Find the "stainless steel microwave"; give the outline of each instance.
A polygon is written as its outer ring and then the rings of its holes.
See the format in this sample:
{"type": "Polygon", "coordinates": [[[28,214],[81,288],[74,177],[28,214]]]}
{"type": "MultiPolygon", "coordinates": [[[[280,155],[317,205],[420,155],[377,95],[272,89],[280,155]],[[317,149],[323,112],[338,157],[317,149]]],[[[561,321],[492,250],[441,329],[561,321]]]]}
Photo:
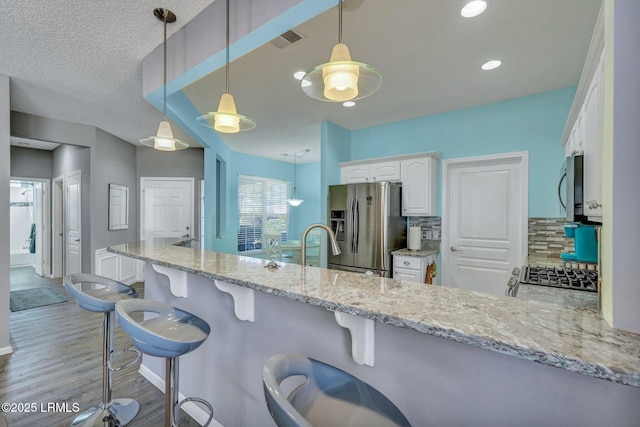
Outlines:
{"type": "Polygon", "coordinates": [[[563,174],[558,184],[558,197],[562,208],[566,210],[566,217],[568,221],[588,223],[589,222],[584,210],[584,155],[575,155],[566,158],[563,167],[563,174]],[[563,182],[567,182],[563,190],[563,182]]]}

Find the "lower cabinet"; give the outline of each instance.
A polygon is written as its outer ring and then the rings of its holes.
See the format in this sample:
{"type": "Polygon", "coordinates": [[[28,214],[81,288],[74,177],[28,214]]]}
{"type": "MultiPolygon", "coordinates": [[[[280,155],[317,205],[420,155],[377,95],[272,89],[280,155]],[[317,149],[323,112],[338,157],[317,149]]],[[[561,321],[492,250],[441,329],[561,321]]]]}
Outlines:
{"type": "Polygon", "coordinates": [[[422,283],[426,283],[427,277],[427,270],[431,264],[431,268],[429,273],[433,272],[431,276],[431,283],[436,283],[435,278],[436,269],[435,268],[435,256],[426,256],[422,257],[416,256],[393,255],[393,279],[409,281],[422,283]]]}

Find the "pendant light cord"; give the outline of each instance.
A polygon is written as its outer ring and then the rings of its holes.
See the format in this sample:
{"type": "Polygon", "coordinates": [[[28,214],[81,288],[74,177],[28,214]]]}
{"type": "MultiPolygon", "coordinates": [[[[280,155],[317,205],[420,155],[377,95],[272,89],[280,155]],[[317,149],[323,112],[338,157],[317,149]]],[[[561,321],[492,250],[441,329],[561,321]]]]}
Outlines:
{"type": "Polygon", "coordinates": [[[225,69],[226,77],[226,93],[229,93],[229,47],[230,31],[229,27],[230,15],[229,7],[230,1],[228,0],[226,2],[226,65],[225,69]]]}
{"type": "Polygon", "coordinates": [[[342,36],[342,0],[338,0],[339,6],[339,43],[341,44],[343,39],[342,36]]]}
{"type": "Polygon", "coordinates": [[[163,53],[164,57],[163,62],[164,67],[163,76],[163,121],[166,121],[166,91],[167,69],[167,49],[166,45],[167,37],[167,25],[168,13],[165,9],[164,14],[164,20],[163,18],[164,26],[164,34],[163,53]]]}

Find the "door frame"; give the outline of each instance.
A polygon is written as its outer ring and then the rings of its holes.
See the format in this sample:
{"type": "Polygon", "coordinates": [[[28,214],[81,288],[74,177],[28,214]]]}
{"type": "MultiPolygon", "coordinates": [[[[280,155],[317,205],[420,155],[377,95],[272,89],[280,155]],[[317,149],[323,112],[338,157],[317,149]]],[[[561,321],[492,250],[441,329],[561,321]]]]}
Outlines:
{"type": "Polygon", "coordinates": [[[450,281],[451,267],[449,260],[449,235],[450,231],[449,214],[449,206],[450,182],[449,175],[453,166],[467,165],[470,166],[479,166],[503,160],[517,160],[522,174],[520,193],[527,196],[521,199],[522,218],[521,241],[521,255],[520,266],[524,265],[528,254],[528,201],[529,165],[529,155],[528,151],[515,152],[449,159],[443,159],[442,164],[442,179],[441,248],[442,279],[441,284],[446,285],[450,281]]]}
{"type": "Polygon", "coordinates": [[[195,178],[191,177],[140,177],[140,185],[139,202],[140,210],[139,232],[140,240],[144,240],[145,211],[144,194],[146,181],[157,181],[180,182],[186,182],[190,184],[190,198],[191,214],[189,219],[190,227],[190,235],[196,238],[199,236],[195,235],[194,222],[194,217],[196,212],[201,212],[196,207],[194,198],[195,196],[195,178]]]}
{"type": "MultiPolygon", "coordinates": [[[[42,254],[42,266],[44,273],[44,277],[50,277],[51,271],[51,239],[52,235],[51,230],[51,218],[50,214],[51,198],[51,188],[50,179],[10,176],[10,181],[34,182],[42,183],[44,187],[43,206],[41,207],[42,213],[42,221],[45,232],[45,236],[41,239],[41,243],[44,242],[44,245],[41,244],[42,254]]],[[[34,200],[34,207],[35,205],[35,198],[34,200]]]]}
{"type": "Polygon", "coordinates": [[[63,275],[65,258],[64,217],[64,206],[65,182],[64,175],[60,175],[52,180],[52,189],[51,194],[52,198],[51,233],[51,260],[52,264],[51,269],[51,278],[61,278],[63,275]]]}

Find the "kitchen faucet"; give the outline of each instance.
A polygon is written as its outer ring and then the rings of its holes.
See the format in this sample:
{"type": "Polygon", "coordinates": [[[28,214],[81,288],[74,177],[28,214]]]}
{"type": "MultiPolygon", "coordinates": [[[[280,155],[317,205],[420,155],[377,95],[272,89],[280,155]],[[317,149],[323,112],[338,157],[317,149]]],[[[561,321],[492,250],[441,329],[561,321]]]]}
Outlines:
{"type": "Polygon", "coordinates": [[[301,265],[306,266],[306,239],[307,235],[312,229],[317,228],[321,228],[327,231],[328,235],[330,239],[332,251],[333,255],[339,255],[341,252],[340,247],[339,247],[334,234],[331,228],[324,224],[319,223],[315,224],[312,224],[305,229],[302,235],[301,240],[301,265]]]}

